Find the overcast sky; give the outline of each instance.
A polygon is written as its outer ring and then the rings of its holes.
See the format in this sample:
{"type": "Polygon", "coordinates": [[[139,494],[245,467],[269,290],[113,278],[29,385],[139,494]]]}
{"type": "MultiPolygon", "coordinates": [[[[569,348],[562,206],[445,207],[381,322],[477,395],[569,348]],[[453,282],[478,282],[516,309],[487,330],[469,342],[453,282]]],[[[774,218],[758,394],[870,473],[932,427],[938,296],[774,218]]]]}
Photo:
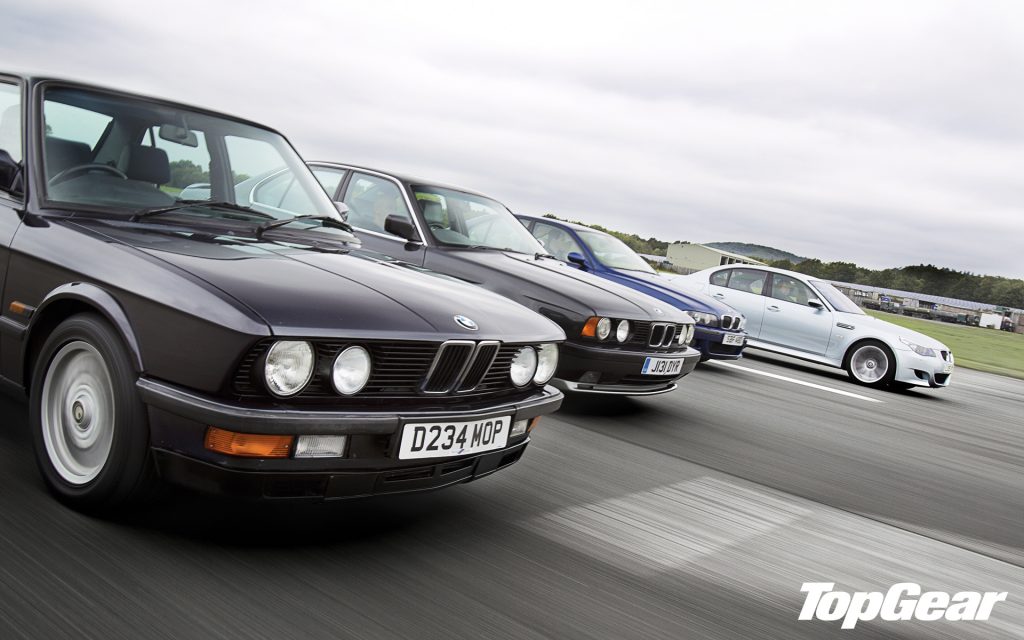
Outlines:
{"type": "Polygon", "coordinates": [[[522,213],[549,213],[668,240],[753,242],[827,260],[847,260],[875,268],[928,263],[987,274],[1024,277],[1024,2],[822,2],[675,2],[562,3],[338,2],[95,2],[1,0],[0,66],[41,71],[169,97],[259,120],[286,133],[306,159],[336,160],[401,171],[481,190],[522,213]]]}

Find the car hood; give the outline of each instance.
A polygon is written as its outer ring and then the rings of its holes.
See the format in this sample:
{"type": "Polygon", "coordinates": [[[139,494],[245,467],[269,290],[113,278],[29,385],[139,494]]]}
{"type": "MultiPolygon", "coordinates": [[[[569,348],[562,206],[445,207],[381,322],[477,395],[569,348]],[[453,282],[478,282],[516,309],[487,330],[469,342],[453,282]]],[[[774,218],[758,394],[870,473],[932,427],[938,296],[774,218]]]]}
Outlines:
{"type": "Polygon", "coordinates": [[[218,236],[177,225],[144,225],[106,221],[78,221],[79,227],[85,227],[199,278],[259,315],[277,336],[380,338],[415,340],[461,339],[497,339],[509,342],[563,341],[564,332],[549,320],[512,301],[472,285],[428,273],[423,269],[358,249],[339,252],[316,251],[290,243],[261,242],[227,235],[218,236]],[[478,330],[467,330],[454,319],[458,315],[467,317],[477,324],[478,330]]]}
{"type": "Polygon", "coordinates": [[[516,299],[522,296],[543,304],[573,308],[577,313],[623,319],[688,323],[692,321],[688,315],[660,301],[626,287],[574,268],[558,260],[510,252],[478,250],[450,250],[457,252],[460,259],[473,263],[480,282],[516,280],[514,286],[507,286],[502,293],[516,299]]]}
{"type": "Polygon", "coordinates": [[[680,283],[662,275],[636,271],[619,270],[617,268],[614,272],[620,280],[624,280],[650,290],[656,294],[667,297],[680,309],[714,314],[720,316],[727,314],[740,314],[735,309],[707,295],[696,292],[689,288],[684,288],[680,283]]]}
{"type": "Polygon", "coordinates": [[[837,316],[841,317],[843,321],[855,326],[859,329],[864,329],[865,334],[889,338],[894,345],[899,345],[899,339],[903,338],[920,346],[940,350],[951,350],[945,344],[927,335],[872,316],[839,312],[837,316]]]}

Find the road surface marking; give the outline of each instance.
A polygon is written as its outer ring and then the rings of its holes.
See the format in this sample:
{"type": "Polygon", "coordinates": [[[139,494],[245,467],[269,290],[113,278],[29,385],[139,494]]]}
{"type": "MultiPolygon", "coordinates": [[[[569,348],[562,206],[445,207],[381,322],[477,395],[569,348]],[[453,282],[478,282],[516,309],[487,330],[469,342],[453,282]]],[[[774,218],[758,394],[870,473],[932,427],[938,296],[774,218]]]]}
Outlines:
{"type": "Polygon", "coordinates": [[[717,478],[706,476],[691,480],[597,502],[565,508],[528,521],[525,526],[542,536],[635,574],[648,575],[678,568],[688,562],[710,555],[792,523],[812,512],[774,492],[768,493],[717,478]]]}
{"type": "Polygon", "coordinates": [[[796,379],[747,367],[742,366],[732,363],[712,360],[707,363],[711,364],[736,369],[768,377],[793,383],[799,385],[821,390],[874,403],[883,403],[884,401],[866,396],[796,379]]]}

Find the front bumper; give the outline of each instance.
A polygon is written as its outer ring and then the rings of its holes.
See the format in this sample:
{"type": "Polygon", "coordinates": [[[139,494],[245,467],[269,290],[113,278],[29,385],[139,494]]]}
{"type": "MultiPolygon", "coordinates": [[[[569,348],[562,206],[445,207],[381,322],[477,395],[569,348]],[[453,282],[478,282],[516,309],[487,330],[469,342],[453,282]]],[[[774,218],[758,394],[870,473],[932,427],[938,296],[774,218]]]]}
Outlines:
{"type": "Polygon", "coordinates": [[[551,384],[565,391],[618,395],[654,395],[671,391],[676,388],[676,381],[692,372],[701,359],[701,353],[690,346],[683,351],[660,353],[655,350],[636,351],[583,345],[575,343],[565,343],[560,348],[559,367],[551,384]],[[645,360],[649,357],[683,360],[680,373],[670,375],[645,375],[641,373],[645,360]]]}
{"type": "Polygon", "coordinates": [[[949,386],[954,367],[952,353],[949,362],[937,356],[922,356],[911,350],[901,350],[896,353],[898,365],[895,377],[895,382],[918,386],[925,386],[935,388],[949,386]]]}
{"type": "Polygon", "coordinates": [[[205,492],[238,497],[328,499],[357,497],[435,489],[484,477],[519,460],[529,441],[529,434],[511,437],[504,448],[469,455],[399,461],[397,452],[402,430],[406,423],[439,420],[471,421],[511,415],[513,421],[528,420],[557,411],[564,396],[551,385],[513,401],[504,399],[469,402],[457,406],[423,409],[327,411],[315,409],[249,407],[205,396],[165,383],[143,378],[137,384],[142,399],[149,407],[151,444],[159,473],[166,480],[205,492]],[[207,450],[203,445],[206,429],[211,426],[244,433],[292,435],[347,435],[346,457],[298,459],[294,458],[267,459],[234,457],[207,450]]]}
{"type": "Polygon", "coordinates": [[[727,345],[723,344],[726,335],[747,335],[741,332],[726,331],[697,324],[693,346],[701,352],[702,360],[716,359],[725,360],[737,360],[741,358],[743,351],[746,347],[746,339],[742,345],[727,345]]]}

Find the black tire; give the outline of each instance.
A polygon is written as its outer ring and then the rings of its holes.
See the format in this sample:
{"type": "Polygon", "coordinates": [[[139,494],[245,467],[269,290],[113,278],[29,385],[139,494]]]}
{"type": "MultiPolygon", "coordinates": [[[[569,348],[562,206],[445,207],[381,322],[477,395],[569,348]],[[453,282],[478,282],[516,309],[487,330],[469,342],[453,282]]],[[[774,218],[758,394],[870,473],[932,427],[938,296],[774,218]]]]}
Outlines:
{"type": "Polygon", "coordinates": [[[137,374],[128,351],[120,336],[101,316],[86,312],[64,320],[45,340],[33,364],[30,392],[30,423],[37,463],[46,485],[58,499],[76,509],[89,512],[111,511],[148,497],[157,483],[150,450],[147,412],[135,388],[137,374]]]}
{"type": "Polygon", "coordinates": [[[896,375],[896,359],[891,349],[881,341],[875,340],[863,340],[853,345],[848,351],[844,360],[844,367],[852,380],[857,383],[868,387],[883,388],[892,385],[896,375]],[[883,366],[885,371],[880,373],[883,366]]]}

